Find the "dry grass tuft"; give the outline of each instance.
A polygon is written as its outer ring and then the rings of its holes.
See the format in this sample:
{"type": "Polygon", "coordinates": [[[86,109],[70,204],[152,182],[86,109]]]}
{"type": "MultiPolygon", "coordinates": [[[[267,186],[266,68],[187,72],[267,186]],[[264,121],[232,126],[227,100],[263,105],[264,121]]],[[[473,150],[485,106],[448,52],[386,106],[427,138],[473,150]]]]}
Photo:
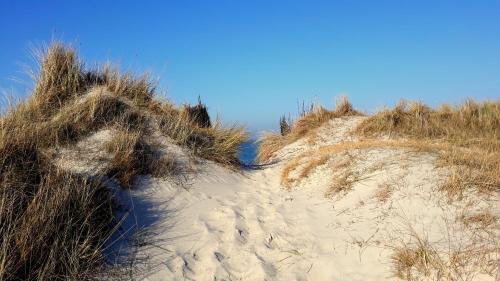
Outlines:
{"type": "Polygon", "coordinates": [[[347,116],[363,115],[360,112],[356,111],[346,97],[342,97],[337,100],[335,109],[331,111],[319,106],[312,107],[311,111],[304,112],[300,118],[291,124],[287,124],[289,132],[285,134],[270,134],[264,135],[260,142],[258,157],[259,161],[264,162],[272,158],[277,151],[287,145],[303,137],[313,133],[315,129],[332,119],[347,116]]]}
{"type": "Polygon", "coordinates": [[[54,169],[47,165],[40,163],[25,172],[11,166],[3,168],[0,194],[0,221],[2,226],[0,230],[0,279],[5,280],[33,280],[90,279],[103,265],[103,257],[100,250],[111,233],[114,224],[113,213],[115,205],[108,190],[96,179],[88,179],[54,169]]]}
{"type": "MultiPolygon", "coordinates": [[[[392,257],[392,261],[395,275],[401,279],[410,281],[415,280],[475,280],[479,272],[493,276],[498,276],[498,246],[490,241],[472,241],[462,241],[458,246],[451,242],[449,237],[443,241],[446,245],[438,249],[427,240],[416,234],[412,228],[411,235],[415,243],[407,243],[400,247],[395,248],[392,257]]],[[[434,245],[439,246],[439,243],[434,245]]]]}
{"type": "Polygon", "coordinates": [[[287,164],[283,169],[281,175],[281,184],[289,189],[297,180],[291,176],[291,173],[293,173],[301,163],[302,158],[304,157],[297,157],[295,158],[289,162],[287,164]]]}
{"type": "Polygon", "coordinates": [[[312,111],[307,113],[297,120],[296,120],[292,126],[290,135],[293,135],[294,141],[304,136],[309,132],[314,129],[319,127],[331,119],[346,116],[352,116],[361,115],[361,113],[355,110],[351,104],[346,97],[342,97],[337,100],[335,109],[332,111],[326,109],[321,106],[315,106],[312,111]]]}
{"type": "Polygon", "coordinates": [[[329,189],[326,193],[327,198],[328,197],[343,191],[348,191],[352,189],[353,185],[357,180],[358,182],[358,175],[350,169],[347,169],[341,173],[336,176],[335,176],[329,189]]]}
{"type": "Polygon", "coordinates": [[[129,188],[133,187],[136,176],[141,175],[150,175],[157,178],[180,175],[188,167],[185,167],[186,163],[181,163],[175,159],[170,155],[165,154],[159,151],[159,145],[151,140],[148,135],[141,131],[116,130],[112,139],[105,143],[104,149],[113,156],[107,169],[107,175],[115,179],[124,187],[129,188]]]}
{"type": "Polygon", "coordinates": [[[189,138],[187,143],[194,151],[197,156],[223,164],[229,167],[236,168],[240,166],[239,154],[240,148],[242,143],[248,140],[248,134],[242,126],[222,127],[221,123],[217,121],[215,125],[211,128],[200,128],[189,138]]]}
{"type": "Polygon", "coordinates": [[[265,133],[259,141],[259,145],[257,158],[259,162],[265,162],[270,160],[275,154],[278,151],[282,148],[291,143],[291,139],[287,137],[290,133],[285,136],[279,134],[271,133],[265,133]]]}
{"type": "Polygon", "coordinates": [[[423,274],[424,276],[428,276],[432,268],[439,264],[436,260],[437,253],[426,243],[422,242],[413,248],[409,248],[403,247],[396,249],[392,257],[392,261],[394,265],[395,275],[401,279],[406,280],[415,280],[417,274],[423,274]]]}
{"type": "Polygon", "coordinates": [[[475,214],[462,217],[462,219],[463,223],[467,226],[477,226],[483,228],[487,228],[492,225],[493,225],[499,221],[498,218],[489,211],[485,210],[483,211],[475,214]]]}
{"type": "Polygon", "coordinates": [[[442,190],[446,191],[451,198],[462,198],[466,190],[476,190],[484,194],[494,194],[500,192],[500,151],[489,152],[488,149],[484,150],[478,147],[464,148],[456,147],[455,145],[449,144],[447,147],[448,149],[441,152],[440,155],[441,164],[446,166],[451,167],[451,173],[447,182],[441,186],[442,190]]]}
{"type": "Polygon", "coordinates": [[[152,147],[144,140],[142,132],[126,131],[118,131],[109,142],[105,143],[105,149],[113,155],[108,168],[108,175],[118,180],[122,186],[129,188],[133,185],[134,179],[138,175],[150,174],[155,164],[155,159],[159,157],[155,155],[152,147]]]}
{"type": "Polygon", "coordinates": [[[393,192],[393,190],[390,184],[389,183],[385,183],[379,186],[377,191],[375,194],[375,198],[381,202],[386,202],[391,196],[393,192]]]}
{"type": "Polygon", "coordinates": [[[326,150],[319,150],[312,153],[305,153],[298,156],[289,161],[283,168],[281,174],[281,183],[285,188],[290,188],[295,184],[309,177],[311,173],[315,171],[320,166],[327,164],[329,162],[333,162],[327,166],[329,167],[334,175],[333,184],[326,194],[329,196],[341,191],[350,189],[354,183],[359,180],[359,173],[354,172],[351,170],[352,166],[355,161],[355,157],[348,153],[340,155],[340,158],[332,158],[333,154],[326,150]],[[335,159],[335,162],[330,160],[335,159]]]}
{"type": "Polygon", "coordinates": [[[313,159],[310,161],[308,163],[302,170],[299,176],[299,180],[301,180],[308,177],[316,168],[323,165],[327,163],[330,158],[330,157],[326,155],[323,155],[318,158],[313,159]]]}
{"type": "Polygon", "coordinates": [[[138,77],[130,73],[121,74],[118,70],[109,66],[88,70],[85,69],[84,63],[80,61],[75,50],[57,42],[45,49],[41,49],[36,55],[40,63],[37,71],[32,74],[35,85],[32,98],[28,100],[27,111],[24,117],[34,121],[42,121],[57,112],[68,102],[83,95],[92,88],[100,86],[108,89],[110,92],[131,100],[136,104],[143,105],[150,103],[153,100],[156,84],[146,75],[138,77]]]}

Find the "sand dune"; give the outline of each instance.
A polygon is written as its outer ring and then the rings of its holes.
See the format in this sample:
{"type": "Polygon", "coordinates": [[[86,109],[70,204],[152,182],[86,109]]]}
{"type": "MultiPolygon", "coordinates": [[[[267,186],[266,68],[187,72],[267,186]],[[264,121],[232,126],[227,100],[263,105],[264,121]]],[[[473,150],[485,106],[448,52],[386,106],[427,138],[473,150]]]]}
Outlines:
{"type": "MultiPolygon", "coordinates": [[[[474,240],[474,233],[469,233],[457,218],[467,209],[479,210],[488,209],[498,214],[498,203],[471,195],[468,200],[452,203],[435,189],[446,174],[446,169],[436,167],[434,155],[426,153],[417,153],[402,149],[375,148],[352,150],[347,153],[333,156],[289,190],[281,186],[281,172],[287,161],[302,153],[311,154],[319,147],[354,140],[349,133],[364,117],[335,118],[318,130],[318,138],[314,145],[302,139],[284,148],[276,155],[274,163],[252,170],[234,172],[208,161],[199,162],[192,167],[196,172],[187,172],[181,181],[141,177],[139,187],[131,190],[117,191],[130,214],[122,226],[122,236],[131,239],[125,243],[117,243],[111,247],[122,247],[124,256],[135,256],[134,274],[138,279],[155,280],[396,280],[397,272],[392,258],[399,247],[418,244],[419,239],[425,240],[433,249],[445,252],[465,248],[474,240]],[[336,164],[345,162],[346,156],[349,160],[349,172],[357,177],[346,190],[326,196],[335,176],[348,171],[336,164]],[[142,241],[137,230],[144,231],[142,241]]],[[[480,267],[474,267],[464,273],[468,280],[495,280],[492,276],[480,273],[480,267]]],[[[431,271],[425,276],[410,272],[416,280],[434,280],[440,277],[431,271]]],[[[183,150],[176,148],[177,157],[182,159],[183,150]]],[[[164,140],[165,147],[175,147],[164,140]]],[[[100,138],[105,139],[106,133],[99,133],[100,138]]]]}
{"type": "Polygon", "coordinates": [[[468,100],[457,106],[443,105],[435,109],[420,102],[400,102],[395,107],[367,116],[355,109],[346,97],[339,97],[333,110],[316,105],[300,110],[297,120],[280,118],[280,133],[263,135],[257,156],[262,164],[252,167],[241,165],[242,157],[238,153],[249,139],[245,128],[238,125],[225,126],[219,119],[211,121],[208,109],[199,99],[198,104],[177,106],[168,101],[156,98],[156,84],[147,77],[121,73],[113,67],[86,68],[73,49],[54,42],[41,56],[32,96],[7,110],[2,117],[0,222],[0,279],[33,280],[407,280],[500,280],[500,211],[498,201],[500,186],[499,138],[500,106],[498,102],[468,100]]]}

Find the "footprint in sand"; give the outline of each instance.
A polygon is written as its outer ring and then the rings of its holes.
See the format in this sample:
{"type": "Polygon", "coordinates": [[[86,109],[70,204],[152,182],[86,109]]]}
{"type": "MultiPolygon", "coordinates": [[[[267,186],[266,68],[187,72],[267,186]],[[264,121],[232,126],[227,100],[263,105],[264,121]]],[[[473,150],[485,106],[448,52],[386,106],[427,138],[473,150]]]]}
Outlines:
{"type": "Polygon", "coordinates": [[[222,262],[225,258],[225,256],[221,253],[216,251],[215,253],[214,251],[214,255],[216,259],[218,262],[222,262]]]}
{"type": "Polygon", "coordinates": [[[235,227],[236,231],[235,235],[235,239],[241,243],[242,244],[246,244],[248,241],[249,237],[249,233],[248,229],[243,222],[239,222],[241,223],[237,223],[235,227]]]}

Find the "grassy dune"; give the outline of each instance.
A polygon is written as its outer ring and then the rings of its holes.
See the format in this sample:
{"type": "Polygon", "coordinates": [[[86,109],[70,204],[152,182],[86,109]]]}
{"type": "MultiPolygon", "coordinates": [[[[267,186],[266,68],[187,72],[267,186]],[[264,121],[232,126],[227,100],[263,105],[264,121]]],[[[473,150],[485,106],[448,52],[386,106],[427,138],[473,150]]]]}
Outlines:
{"type": "MultiPolygon", "coordinates": [[[[289,179],[288,174],[300,165],[302,159],[309,155],[301,155],[289,162],[282,172],[282,183],[286,186],[290,186],[296,181],[308,176],[314,168],[325,163],[330,155],[351,149],[361,149],[381,147],[402,147],[437,153],[440,160],[440,164],[453,169],[448,182],[441,188],[453,197],[460,197],[465,190],[472,188],[485,193],[500,192],[500,103],[491,101],[481,102],[468,100],[457,106],[443,105],[437,109],[433,109],[419,102],[409,102],[403,101],[391,109],[386,109],[367,117],[357,126],[352,135],[357,137],[360,141],[320,147],[304,166],[299,179],[289,179]]],[[[332,111],[319,107],[306,113],[290,125],[291,131],[285,135],[273,134],[266,135],[261,142],[258,158],[262,161],[267,161],[281,148],[302,138],[309,138],[314,137],[315,130],[327,121],[343,116],[362,115],[354,109],[347,99],[342,99],[337,105],[336,109],[332,111]]]]}
{"type": "Polygon", "coordinates": [[[212,160],[235,169],[239,167],[237,152],[240,144],[248,138],[243,128],[237,126],[225,128],[218,123],[199,125],[198,115],[207,114],[204,105],[176,107],[172,104],[155,98],[155,84],[146,76],[137,77],[131,74],[124,74],[109,66],[89,69],[80,61],[74,50],[56,42],[41,53],[39,69],[34,76],[35,85],[31,96],[8,110],[0,120],[0,280],[76,280],[95,279],[98,273],[109,269],[104,260],[103,248],[119,221],[113,216],[117,204],[105,183],[110,179],[118,181],[122,187],[133,188],[135,175],[143,174],[164,175],[176,170],[174,160],[156,156],[155,145],[149,136],[156,131],[172,139],[174,143],[190,150],[194,156],[212,160]],[[100,129],[113,128],[120,132],[106,146],[107,151],[113,155],[112,165],[99,175],[91,177],[71,173],[55,166],[53,157],[59,148],[72,145],[100,129]]]}
{"type": "MultiPolygon", "coordinates": [[[[161,177],[174,176],[180,168],[173,156],[159,153],[160,148],[154,137],[158,134],[189,152],[194,159],[208,159],[235,170],[239,169],[238,150],[247,137],[246,131],[240,126],[223,127],[218,120],[210,120],[205,104],[178,106],[155,97],[156,85],[148,77],[122,73],[110,66],[87,68],[73,49],[55,43],[41,53],[39,69],[34,76],[34,88],[31,97],[8,109],[0,120],[0,280],[88,280],[114,277],[115,268],[107,263],[103,253],[110,238],[119,225],[120,218],[114,217],[119,204],[108,186],[111,181],[125,188],[134,188],[138,175],[161,177]],[[96,175],[79,174],[54,164],[59,150],[74,145],[97,132],[111,128],[113,133],[103,146],[106,154],[111,155],[109,164],[96,175]]],[[[331,165],[332,172],[342,171],[333,178],[327,196],[346,192],[365,175],[351,169],[355,158],[349,152],[381,148],[400,149],[436,155],[437,165],[448,169],[447,180],[438,187],[453,203],[472,193],[491,198],[500,192],[500,103],[467,101],[459,106],[443,105],[435,110],[421,103],[402,102],[395,107],[364,117],[343,97],[332,111],[319,106],[305,112],[294,122],[281,119],[282,134],[269,134],[262,139],[258,156],[261,162],[267,162],[278,156],[280,149],[301,139],[305,139],[310,150],[291,157],[276,174],[282,185],[290,189],[312,175],[319,166],[331,165]],[[360,122],[341,143],[314,146],[320,128],[333,119],[353,116],[360,122]],[[341,154],[346,157],[332,158],[341,154]]],[[[442,259],[430,245],[416,237],[421,244],[394,249],[392,260],[396,277],[411,280],[409,272],[435,270],[452,276],[447,267],[460,266],[459,262],[490,262],[490,244],[482,244],[485,248],[474,247],[469,261],[462,257],[442,259]]],[[[486,212],[463,217],[465,227],[481,225],[487,232],[497,226],[498,217],[486,212]]],[[[386,185],[375,195],[380,204],[389,200],[392,190],[386,185]]]]}
{"type": "MultiPolygon", "coordinates": [[[[435,110],[419,102],[401,102],[393,108],[383,110],[365,118],[349,133],[354,139],[333,144],[324,144],[289,159],[281,171],[281,184],[287,188],[293,188],[306,179],[321,165],[336,175],[331,180],[330,188],[326,192],[326,196],[345,194],[358,182],[374,171],[368,170],[360,172],[353,169],[361,154],[378,149],[403,150],[410,154],[429,155],[436,155],[436,168],[441,167],[448,171],[443,182],[436,179],[436,190],[443,192],[449,204],[461,204],[471,198],[481,198],[485,200],[495,200],[500,192],[500,102],[496,101],[477,102],[469,99],[458,106],[443,105],[435,110]]],[[[466,240],[464,249],[446,252],[442,252],[410,228],[410,235],[415,244],[403,244],[394,248],[392,259],[394,275],[405,280],[422,280],[417,276],[429,276],[433,272],[443,280],[462,280],[474,268],[478,268],[492,276],[498,276],[498,246],[496,240],[499,227],[497,214],[492,209],[470,214],[463,206],[462,214],[458,219],[463,225],[459,232],[464,233],[472,233],[472,238],[466,240]]],[[[295,141],[295,137],[274,135],[262,142],[261,155],[265,160],[280,148],[282,143],[289,143],[295,141]]],[[[313,124],[321,124],[338,116],[332,115],[320,119],[321,111],[312,111],[300,119],[290,128],[301,128],[304,120],[320,120],[313,124]]],[[[374,197],[382,204],[390,199],[392,190],[389,185],[382,185],[374,197]]],[[[300,135],[306,138],[312,130],[303,130],[300,135]]],[[[398,163],[399,169],[404,169],[404,163],[398,163]]],[[[376,171],[382,167],[373,167],[376,171]]],[[[312,125],[305,128],[316,128],[312,125]]]]}
{"type": "Polygon", "coordinates": [[[433,109],[419,102],[408,103],[402,102],[392,109],[385,110],[370,117],[360,124],[355,133],[367,137],[374,137],[382,134],[405,138],[414,142],[413,146],[432,150],[440,156],[441,164],[452,168],[452,173],[448,182],[442,187],[451,197],[461,196],[466,189],[473,188],[486,193],[496,193],[500,191],[500,102],[477,102],[469,100],[460,105],[456,106],[443,105],[437,109],[433,109]]]}

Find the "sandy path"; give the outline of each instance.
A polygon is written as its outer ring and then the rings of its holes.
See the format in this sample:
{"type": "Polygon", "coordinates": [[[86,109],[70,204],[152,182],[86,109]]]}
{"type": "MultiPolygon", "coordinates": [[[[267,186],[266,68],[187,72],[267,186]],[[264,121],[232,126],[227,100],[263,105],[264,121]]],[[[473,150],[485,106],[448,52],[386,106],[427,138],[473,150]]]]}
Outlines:
{"type": "MultiPolygon", "coordinates": [[[[167,182],[149,182],[145,185],[155,206],[164,202],[169,216],[153,228],[158,241],[153,247],[144,247],[138,255],[148,260],[143,277],[148,280],[385,280],[393,276],[389,262],[390,250],[377,239],[391,229],[379,230],[384,227],[383,218],[389,217],[389,208],[379,208],[380,203],[372,199],[374,189],[377,185],[372,182],[370,190],[363,183],[344,198],[334,201],[325,197],[323,190],[330,180],[331,171],[319,169],[311,178],[312,183],[290,191],[283,189],[280,184],[280,175],[283,163],[279,162],[262,170],[247,171],[241,174],[233,173],[212,164],[207,164],[186,190],[167,182]],[[358,205],[364,199],[368,204],[358,205]]],[[[360,120],[335,120],[327,133],[330,137],[325,140],[329,144],[339,142],[350,138],[346,132],[360,120]]],[[[280,152],[284,160],[304,151],[304,141],[299,141],[280,152]]],[[[433,167],[429,165],[416,176],[424,179],[433,167]]],[[[389,170],[399,175],[400,168],[389,170]]],[[[392,219],[385,224],[393,224],[392,219]]]]}
{"type": "MultiPolygon", "coordinates": [[[[359,177],[349,189],[330,198],[324,196],[336,174],[345,172],[334,165],[343,159],[332,157],[327,163],[316,168],[312,174],[289,191],[282,187],[280,176],[283,166],[293,157],[321,146],[352,140],[348,132],[360,122],[361,118],[333,119],[319,130],[315,144],[311,144],[304,138],[282,149],[277,157],[282,161],[259,170],[252,170],[236,173],[209,162],[198,165],[198,171],[182,182],[141,177],[137,188],[131,190],[115,189],[128,214],[117,236],[133,238],[133,240],[122,239],[110,246],[111,252],[122,248],[126,257],[134,257],[134,279],[145,280],[376,280],[396,280],[391,259],[395,247],[411,244],[415,234],[444,252],[462,247],[471,240],[458,219],[465,211],[490,210],[495,214],[500,213],[498,202],[485,200],[472,196],[467,200],[451,204],[437,189],[445,171],[436,167],[434,155],[418,154],[399,149],[368,149],[360,151],[349,151],[349,171],[359,177]],[[388,188],[387,198],[382,200],[376,196],[382,187],[388,188]],[[138,243],[140,247],[129,247],[131,242],[138,243]],[[143,235],[130,235],[138,231],[143,235]]],[[[101,132],[81,144],[88,149],[94,141],[101,142],[109,132],[101,132]]],[[[176,159],[187,159],[183,151],[166,143],[166,152],[177,155],[176,159]]],[[[88,166],[80,160],[70,166],[92,172],[99,163],[88,166]]],[[[467,280],[495,280],[472,271],[467,280]]],[[[61,160],[63,165],[68,165],[70,158],[61,160]]],[[[435,280],[430,275],[426,280],[435,280]]]]}
{"type": "MultiPolygon", "coordinates": [[[[373,188],[367,191],[366,186],[354,190],[347,196],[335,202],[324,197],[322,192],[309,188],[287,191],[279,187],[279,177],[280,165],[263,170],[247,172],[243,175],[222,173],[209,180],[205,179],[195,183],[187,192],[175,191],[175,196],[168,194],[176,188],[162,184],[158,187],[161,192],[156,193],[156,200],[169,198],[168,205],[176,215],[169,217],[169,227],[162,226],[158,229],[166,229],[164,233],[159,233],[163,250],[148,248],[145,253],[149,263],[155,265],[148,269],[147,280],[382,280],[393,279],[390,261],[391,251],[384,243],[391,238],[392,225],[401,220],[396,213],[405,213],[399,206],[404,203],[410,210],[416,206],[433,217],[432,209],[421,209],[427,198],[418,198],[416,194],[410,194],[406,191],[399,195],[402,202],[382,207],[379,202],[373,199],[373,188]]],[[[414,171],[421,176],[431,172],[432,166],[414,171]]],[[[421,219],[418,214],[414,219],[421,219]]]]}
{"type": "MultiPolygon", "coordinates": [[[[336,251],[334,225],[333,220],[338,212],[333,206],[332,201],[324,197],[321,193],[310,190],[301,190],[287,191],[280,187],[280,172],[283,165],[279,163],[260,170],[245,171],[241,174],[230,172],[213,164],[207,164],[185,190],[167,181],[158,181],[147,179],[143,185],[145,191],[136,190],[133,196],[151,201],[151,206],[166,206],[162,211],[171,214],[155,222],[152,228],[157,241],[151,246],[142,248],[138,256],[148,261],[141,276],[149,280],[332,280],[333,276],[342,279],[342,271],[350,271],[345,267],[341,270],[335,260],[336,251]]],[[[285,151],[285,158],[300,152],[300,148],[291,147],[291,151],[285,151]]],[[[136,215],[139,221],[145,212],[140,211],[136,215]]]]}
{"type": "Polygon", "coordinates": [[[277,174],[273,168],[225,178],[215,189],[213,182],[198,183],[190,190],[191,196],[184,196],[183,200],[179,200],[181,196],[177,195],[174,202],[170,201],[170,206],[190,205],[176,212],[175,220],[179,222],[166,233],[165,247],[174,254],[160,255],[154,274],[148,277],[149,280],[191,279],[196,280],[306,280],[311,277],[317,280],[326,280],[325,266],[329,266],[327,260],[334,261],[333,245],[323,244],[334,233],[328,230],[328,214],[333,215],[332,203],[327,200],[311,197],[304,193],[296,192],[287,192],[275,187],[280,185],[277,174]]]}

